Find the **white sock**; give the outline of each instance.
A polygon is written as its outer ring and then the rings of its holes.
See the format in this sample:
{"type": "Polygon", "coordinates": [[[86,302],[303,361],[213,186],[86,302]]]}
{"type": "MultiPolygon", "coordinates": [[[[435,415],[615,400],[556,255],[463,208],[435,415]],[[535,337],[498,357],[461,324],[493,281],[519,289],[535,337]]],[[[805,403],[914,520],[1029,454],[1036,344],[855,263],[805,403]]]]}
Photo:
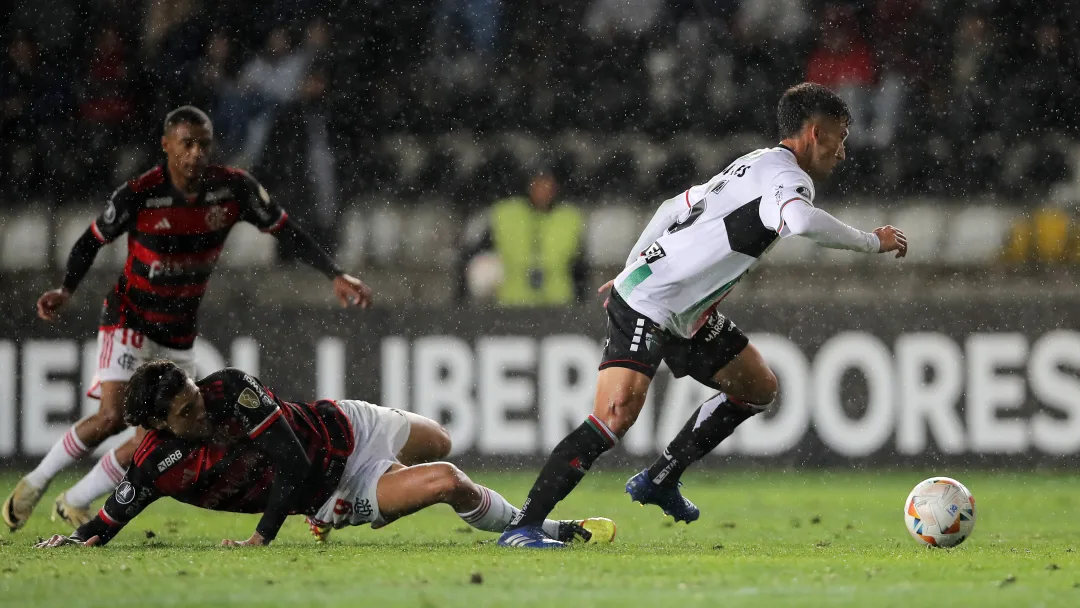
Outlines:
{"type": "Polygon", "coordinates": [[[87,475],[71,488],[65,492],[65,497],[69,504],[76,507],[88,507],[94,500],[111,491],[123,480],[127,470],[121,466],[116,457],[115,448],[105,454],[87,475]]]}
{"type": "MultiPolygon", "coordinates": [[[[459,517],[474,528],[491,532],[503,532],[505,528],[514,518],[519,510],[508,502],[499,493],[483,486],[478,486],[482,493],[481,504],[475,509],[466,513],[458,513],[459,517]]],[[[559,532],[559,521],[548,519],[542,525],[544,532],[556,539],[559,532]]]]}
{"type": "Polygon", "coordinates": [[[25,479],[36,488],[45,488],[59,472],[86,454],[88,447],[78,438],[74,425],[64,435],[61,440],[54,445],[35,469],[26,475],[25,479]]]}

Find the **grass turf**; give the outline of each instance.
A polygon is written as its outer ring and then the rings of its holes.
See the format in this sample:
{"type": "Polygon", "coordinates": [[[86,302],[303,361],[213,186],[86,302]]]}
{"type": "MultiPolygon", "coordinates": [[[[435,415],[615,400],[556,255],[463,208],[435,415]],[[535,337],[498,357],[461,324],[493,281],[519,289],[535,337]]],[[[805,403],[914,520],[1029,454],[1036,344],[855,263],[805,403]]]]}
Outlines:
{"type": "MultiPolygon", "coordinates": [[[[7,606],[213,606],[242,605],[337,606],[640,606],[904,606],[946,603],[961,606],[1080,606],[1080,477],[1059,475],[950,472],[970,488],[978,501],[974,536],[955,550],[920,548],[904,529],[901,505],[911,486],[932,473],[773,472],[688,474],[684,490],[703,509],[702,519],[692,525],[674,524],[654,507],[640,508],[621,492],[628,473],[592,473],[554,515],[566,517],[605,515],[617,521],[619,533],[613,546],[580,546],[568,551],[544,553],[498,548],[493,534],[473,531],[442,505],[377,531],[361,528],[336,531],[328,545],[315,545],[299,518],[291,518],[271,548],[222,549],[221,538],[247,539],[258,518],[202,511],[167,499],[157,502],[106,548],[69,548],[47,551],[30,548],[34,539],[63,531],[47,519],[47,501],[72,478],[58,480],[24,531],[0,535],[0,604],[7,606]]],[[[497,489],[513,501],[522,500],[534,473],[473,475],[476,480],[497,489]]],[[[15,474],[0,475],[0,490],[5,496],[16,481],[15,474]]]]}

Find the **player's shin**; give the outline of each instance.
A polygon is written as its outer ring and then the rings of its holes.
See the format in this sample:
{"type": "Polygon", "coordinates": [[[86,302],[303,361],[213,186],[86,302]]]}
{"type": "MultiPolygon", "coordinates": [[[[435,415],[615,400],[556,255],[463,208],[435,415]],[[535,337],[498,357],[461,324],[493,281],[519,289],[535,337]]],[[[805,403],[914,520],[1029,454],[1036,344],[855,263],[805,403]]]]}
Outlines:
{"type": "Polygon", "coordinates": [[[555,447],[529,493],[521,510],[507,527],[513,527],[542,524],[555,505],[568,495],[584,477],[587,471],[598,457],[616,445],[617,437],[603,422],[591,414],[585,422],[567,436],[555,447]]]}
{"type": "Polygon", "coordinates": [[[126,474],[127,468],[122,466],[117,457],[117,447],[105,454],[96,464],[91,471],[71,488],[64,493],[64,497],[67,503],[78,508],[86,508],[96,499],[114,490],[126,474]]]}
{"type": "Polygon", "coordinates": [[[51,449],[37,467],[26,476],[26,480],[35,488],[44,489],[59,472],[82,457],[87,453],[88,447],[77,437],[76,425],[71,427],[51,449]]]}
{"type": "Polygon", "coordinates": [[[730,436],[741,423],[763,410],[760,406],[733,401],[723,393],[718,393],[703,403],[695,412],[657,460],[648,469],[649,480],[658,485],[675,486],[688,466],[713,450],[725,439],[730,436]]]}

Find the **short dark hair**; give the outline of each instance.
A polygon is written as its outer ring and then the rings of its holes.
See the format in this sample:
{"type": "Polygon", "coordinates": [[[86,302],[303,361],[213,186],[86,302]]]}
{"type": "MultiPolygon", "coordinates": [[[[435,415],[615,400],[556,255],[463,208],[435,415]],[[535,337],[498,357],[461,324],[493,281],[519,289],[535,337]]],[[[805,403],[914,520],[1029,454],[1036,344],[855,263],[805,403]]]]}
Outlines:
{"type": "Polygon", "coordinates": [[[128,381],[124,401],[125,412],[124,417],[126,423],[131,426],[149,427],[155,421],[166,420],[171,402],[183,389],[187,379],[187,373],[175,363],[168,360],[153,360],[140,366],[128,381]]]}
{"type": "Polygon", "coordinates": [[[175,109],[167,114],[164,122],[163,129],[164,134],[168,134],[172,128],[180,124],[187,124],[204,127],[212,132],[212,123],[208,115],[200,109],[191,105],[186,105],[175,109]]]}
{"type": "Polygon", "coordinates": [[[805,82],[792,87],[785,91],[778,104],[777,115],[779,135],[781,139],[792,137],[799,133],[807,121],[816,116],[826,116],[847,121],[850,125],[851,117],[850,111],[844,100],[831,90],[819,84],[805,82]]]}

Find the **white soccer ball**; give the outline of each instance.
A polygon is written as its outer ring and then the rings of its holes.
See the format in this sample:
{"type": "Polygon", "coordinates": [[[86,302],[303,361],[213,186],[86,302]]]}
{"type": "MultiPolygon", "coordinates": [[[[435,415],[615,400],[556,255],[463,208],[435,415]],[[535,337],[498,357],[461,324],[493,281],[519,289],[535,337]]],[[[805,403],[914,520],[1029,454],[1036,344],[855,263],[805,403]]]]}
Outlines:
{"type": "Polygon", "coordinates": [[[975,499],[965,486],[958,481],[947,477],[934,477],[918,483],[908,496],[904,505],[904,516],[907,530],[916,540],[925,545],[937,547],[954,547],[964,541],[971,533],[975,524],[975,499]]]}

